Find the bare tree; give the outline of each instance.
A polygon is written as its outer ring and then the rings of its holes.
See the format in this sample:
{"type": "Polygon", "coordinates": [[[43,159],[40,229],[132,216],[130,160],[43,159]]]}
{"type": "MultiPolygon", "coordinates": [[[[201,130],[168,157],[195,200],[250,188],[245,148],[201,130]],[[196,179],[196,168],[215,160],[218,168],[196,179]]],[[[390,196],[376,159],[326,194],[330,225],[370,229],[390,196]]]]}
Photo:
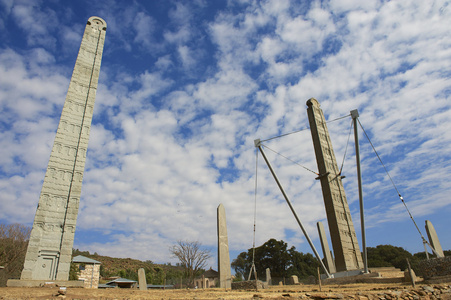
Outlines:
{"type": "Polygon", "coordinates": [[[4,266],[4,269],[0,271],[0,286],[6,286],[7,279],[12,278],[19,278],[22,270],[29,239],[31,230],[31,228],[20,224],[0,224],[0,266],[4,266]]]}
{"type": "Polygon", "coordinates": [[[200,275],[201,270],[205,268],[207,264],[207,260],[211,257],[209,250],[201,249],[201,243],[197,241],[185,241],[179,240],[176,245],[172,246],[170,250],[173,256],[179,259],[189,281],[189,285],[193,284],[194,280],[196,276],[200,275]]]}

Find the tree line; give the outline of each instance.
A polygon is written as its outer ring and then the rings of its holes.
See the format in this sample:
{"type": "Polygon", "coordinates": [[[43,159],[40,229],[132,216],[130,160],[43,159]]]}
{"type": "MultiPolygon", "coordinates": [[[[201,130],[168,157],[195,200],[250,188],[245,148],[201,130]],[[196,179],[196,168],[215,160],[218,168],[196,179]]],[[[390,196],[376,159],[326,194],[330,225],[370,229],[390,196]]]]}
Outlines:
{"type": "MultiPolygon", "coordinates": [[[[317,277],[317,269],[320,265],[317,259],[310,253],[304,253],[296,251],[295,247],[288,248],[287,243],[282,240],[270,239],[262,245],[253,249],[241,253],[232,262],[232,266],[236,273],[237,280],[248,280],[253,262],[256,269],[257,277],[261,279],[266,278],[266,269],[270,268],[272,278],[287,278],[295,274],[300,279],[304,279],[313,276],[317,277]]],[[[403,270],[407,268],[407,258],[416,273],[420,274],[417,266],[420,261],[426,259],[426,255],[423,251],[412,255],[412,254],[400,247],[389,245],[381,245],[374,247],[367,247],[368,268],[383,267],[394,267],[403,270]]],[[[451,256],[451,250],[444,251],[445,256],[451,256]]],[[[435,255],[429,254],[430,258],[435,255]]]]}

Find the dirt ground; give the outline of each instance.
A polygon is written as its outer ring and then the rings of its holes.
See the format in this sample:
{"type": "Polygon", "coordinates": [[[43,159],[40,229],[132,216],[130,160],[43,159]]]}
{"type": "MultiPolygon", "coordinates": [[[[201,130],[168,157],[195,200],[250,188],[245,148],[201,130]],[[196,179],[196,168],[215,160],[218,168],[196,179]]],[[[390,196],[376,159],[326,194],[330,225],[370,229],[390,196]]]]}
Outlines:
{"type": "Polygon", "coordinates": [[[212,289],[170,290],[154,290],[142,291],[135,289],[97,289],[67,288],[65,295],[58,295],[59,287],[50,288],[46,287],[36,288],[30,288],[8,287],[0,288],[0,299],[121,299],[191,299],[195,300],[210,299],[215,299],[219,300],[226,299],[357,299],[361,300],[372,299],[451,299],[450,294],[446,291],[451,291],[451,284],[442,284],[439,286],[431,286],[429,292],[422,286],[417,285],[415,289],[411,285],[403,284],[348,284],[346,285],[330,285],[322,286],[321,292],[318,285],[306,285],[272,286],[270,288],[257,291],[212,289]]]}

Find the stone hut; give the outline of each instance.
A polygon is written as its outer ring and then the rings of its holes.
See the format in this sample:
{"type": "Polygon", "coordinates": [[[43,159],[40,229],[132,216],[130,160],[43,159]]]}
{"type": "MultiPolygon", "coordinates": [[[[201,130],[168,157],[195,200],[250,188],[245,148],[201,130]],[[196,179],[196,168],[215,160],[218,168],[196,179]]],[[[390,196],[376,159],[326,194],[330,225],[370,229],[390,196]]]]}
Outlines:
{"type": "Polygon", "coordinates": [[[219,285],[219,272],[216,271],[211,268],[205,272],[202,276],[195,279],[194,284],[196,287],[201,288],[213,288],[219,285]]]}
{"type": "Polygon", "coordinates": [[[79,255],[73,258],[72,261],[77,267],[79,271],[78,274],[78,279],[84,282],[84,288],[98,288],[100,275],[100,266],[101,262],[79,255]]]}

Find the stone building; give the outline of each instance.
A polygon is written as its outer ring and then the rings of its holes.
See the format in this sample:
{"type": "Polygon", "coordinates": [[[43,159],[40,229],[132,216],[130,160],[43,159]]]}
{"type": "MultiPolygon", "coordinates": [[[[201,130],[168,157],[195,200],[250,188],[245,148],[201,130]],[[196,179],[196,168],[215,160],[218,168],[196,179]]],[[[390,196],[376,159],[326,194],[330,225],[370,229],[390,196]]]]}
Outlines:
{"type": "Polygon", "coordinates": [[[78,275],[78,279],[84,282],[84,288],[98,288],[100,275],[100,266],[101,262],[79,255],[73,258],[72,262],[76,265],[79,271],[78,275]]]}
{"type": "Polygon", "coordinates": [[[216,271],[211,268],[205,272],[202,276],[195,279],[194,281],[194,285],[198,288],[213,288],[219,285],[219,272],[216,271]]]}

